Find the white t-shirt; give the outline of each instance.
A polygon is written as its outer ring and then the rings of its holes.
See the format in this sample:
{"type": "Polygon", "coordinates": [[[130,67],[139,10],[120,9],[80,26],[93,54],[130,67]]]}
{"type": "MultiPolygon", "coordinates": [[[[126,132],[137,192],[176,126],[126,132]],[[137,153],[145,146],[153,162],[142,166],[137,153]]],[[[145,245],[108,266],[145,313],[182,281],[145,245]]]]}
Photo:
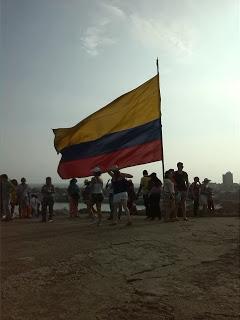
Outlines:
{"type": "Polygon", "coordinates": [[[93,177],[91,182],[92,186],[92,193],[95,194],[103,194],[103,182],[101,178],[95,179],[97,178],[93,177]]]}
{"type": "Polygon", "coordinates": [[[163,189],[165,193],[169,193],[174,194],[175,190],[174,189],[174,183],[169,179],[164,179],[164,185],[163,189]]]}
{"type": "Polygon", "coordinates": [[[33,209],[37,210],[38,205],[40,205],[40,200],[36,198],[31,198],[30,203],[30,204],[33,209]]]}

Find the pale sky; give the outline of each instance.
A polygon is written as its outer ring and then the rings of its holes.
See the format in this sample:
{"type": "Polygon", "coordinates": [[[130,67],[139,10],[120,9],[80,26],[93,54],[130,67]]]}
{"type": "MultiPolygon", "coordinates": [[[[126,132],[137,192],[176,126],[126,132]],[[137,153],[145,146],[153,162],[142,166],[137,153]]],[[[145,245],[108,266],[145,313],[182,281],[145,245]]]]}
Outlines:
{"type": "MultiPolygon", "coordinates": [[[[165,163],[165,168],[175,168],[178,161],[182,161],[191,181],[194,176],[207,177],[214,182],[221,182],[223,173],[229,171],[233,172],[235,182],[240,182],[240,115],[239,42],[240,0],[130,0],[112,1],[102,0],[1,0],[1,60],[0,149],[0,172],[8,174],[10,178],[26,177],[29,183],[43,182],[46,176],[51,176],[56,183],[61,181],[56,171],[60,157],[54,149],[52,128],[71,127],[120,95],[136,87],[156,74],[155,58],[159,56],[159,68],[161,85],[163,136],[165,163]]],[[[134,180],[138,181],[144,168],[161,174],[161,161],[151,164],[130,168],[123,171],[134,174],[134,180]]]]}

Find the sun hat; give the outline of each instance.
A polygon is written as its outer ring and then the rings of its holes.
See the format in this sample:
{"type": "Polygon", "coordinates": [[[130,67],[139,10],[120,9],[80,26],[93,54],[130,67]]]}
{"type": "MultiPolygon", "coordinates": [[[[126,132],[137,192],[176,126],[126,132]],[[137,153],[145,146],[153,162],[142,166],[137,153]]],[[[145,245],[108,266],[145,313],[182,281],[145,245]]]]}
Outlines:
{"type": "Polygon", "coordinates": [[[97,166],[92,170],[94,173],[98,173],[101,172],[101,168],[97,166]]]}
{"type": "Polygon", "coordinates": [[[111,167],[111,171],[119,171],[120,170],[118,166],[119,165],[115,165],[111,167]]]}

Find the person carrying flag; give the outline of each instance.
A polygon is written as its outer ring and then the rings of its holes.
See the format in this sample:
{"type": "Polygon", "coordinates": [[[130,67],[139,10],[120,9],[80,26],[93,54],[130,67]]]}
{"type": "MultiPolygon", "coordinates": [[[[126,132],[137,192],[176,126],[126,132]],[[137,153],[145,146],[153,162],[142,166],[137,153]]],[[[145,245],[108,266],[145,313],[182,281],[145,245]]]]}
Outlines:
{"type": "Polygon", "coordinates": [[[125,179],[134,177],[130,174],[120,172],[119,166],[115,165],[108,171],[108,172],[111,177],[112,177],[113,195],[113,202],[114,208],[113,221],[110,225],[116,225],[118,221],[117,210],[120,204],[123,208],[128,219],[127,224],[127,225],[131,225],[133,223],[132,222],[129,210],[127,205],[128,197],[128,192],[127,194],[128,186],[128,181],[125,179]]]}

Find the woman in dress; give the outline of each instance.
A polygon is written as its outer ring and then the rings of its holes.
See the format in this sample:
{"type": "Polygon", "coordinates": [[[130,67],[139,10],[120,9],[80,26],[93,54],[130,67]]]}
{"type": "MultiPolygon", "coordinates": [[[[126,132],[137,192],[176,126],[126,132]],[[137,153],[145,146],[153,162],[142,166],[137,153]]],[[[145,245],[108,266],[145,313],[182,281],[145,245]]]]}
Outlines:
{"type": "Polygon", "coordinates": [[[86,204],[87,208],[88,217],[92,219],[94,219],[94,210],[91,203],[91,185],[89,180],[87,179],[85,179],[84,182],[84,186],[82,190],[82,194],[83,202],[86,204]]]}
{"type": "Polygon", "coordinates": [[[69,199],[69,210],[70,218],[73,218],[78,217],[78,204],[80,197],[80,189],[77,184],[77,179],[74,178],[70,180],[70,183],[67,190],[69,199]]]}
{"type": "Polygon", "coordinates": [[[97,210],[97,215],[98,219],[97,224],[99,226],[101,224],[102,216],[101,208],[102,202],[104,198],[103,193],[103,182],[101,178],[100,179],[101,174],[101,170],[99,167],[95,167],[93,170],[93,172],[94,176],[92,177],[90,185],[91,185],[91,206],[94,206],[95,203],[97,210]]]}
{"type": "Polygon", "coordinates": [[[21,178],[21,184],[18,185],[17,190],[17,196],[19,207],[19,218],[29,218],[31,217],[30,202],[30,190],[25,178],[21,178]]]}
{"type": "Polygon", "coordinates": [[[163,201],[164,217],[164,221],[167,222],[172,221],[176,221],[175,216],[175,209],[176,211],[175,204],[175,196],[174,183],[172,178],[173,176],[173,172],[169,170],[165,172],[164,180],[163,193],[163,201]]]}
{"type": "Polygon", "coordinates": [[[125,178],[132,178],[133,176],[129,174],[120,172],[120,171],[117,165],[113,166],[108,172],[111,177],[112,177],[113,197],[114,212],[113,217],[113,221],[110,225],[116,225],[118,222],[118,218],[117,211],[120,205],[122,206],[128,219],[127,224],[127,225],[131,225],[133,223],[132,222],[129,210],[127,205],[128,197],[128,192],[127,194],[128,188],[128,182],[125,178]]]}
{"type": "Polygon", "coordinates": [[[17,191],[18,183],[16,179],[13,179],[11,180],[12,186],[13,187],[10,195],[10,205],[11,215],[11,219],[13,219],[14,218],[15,208],[16,207],[18,203],[17,202],[17,191]]]}
{"type": "Polygon", "coordinates": [[[151,220],[154,220],[156,218],[161,219],[161,210],[160,206],[161,190],[162,183],[158,178],[156,174],[157,173],[152,173],[151,176],[151,178],[149,182],[149,204],[150,214],[151,220]]]}

